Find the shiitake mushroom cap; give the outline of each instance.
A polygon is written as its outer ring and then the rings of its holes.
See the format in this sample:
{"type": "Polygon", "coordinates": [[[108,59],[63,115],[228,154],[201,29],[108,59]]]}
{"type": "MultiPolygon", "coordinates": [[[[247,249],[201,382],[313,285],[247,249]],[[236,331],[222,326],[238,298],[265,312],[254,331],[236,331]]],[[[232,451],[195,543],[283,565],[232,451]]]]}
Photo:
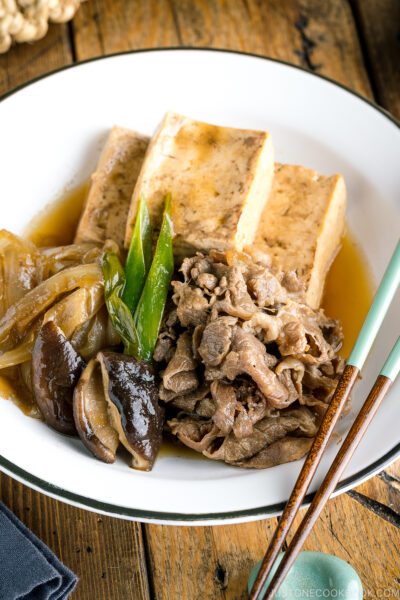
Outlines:
{"type": "Polygon", "coordinates": [[[142,470],[150,470],[153,465],[162,441],[162,433],[164,417],[164,410],[158,403],[158,389],[155,370],[148,362],[140,361],[131,356],[109,351],[98,352],[97,359],[101,364],[105,394],[108,404],[113,426],[118,432],[120,440],[132,455],[132,467],[142,470]]]}
{"type": "Polygon", "coordinates": [[[137,361],[134,357],[111,351],[102,351],[97,354],[96,359],[92,359],[82,374],[74,392],[73,409],[77,432],[86,446],[98,459],[109,463],[115,461],[118,444],[121,442],[132,456],[132,467],[141,470],[151,470],[161,444],[164,415],[164,410],[158,403],[158,389],[155,371],[149,363],[137,361]]]}
{"type": "Polygon", "coordinates": [[[95,359],[91,359],[83,372],[75,389],[73,399],[73,412],[76,428],[81,439],[87,448],[93,453],[95,457],[107,463],[113,463],[116,458],[116,451],[119,444],[119,439],[117,431],[111,426],[108,413],[108,404],[105,398],[103,384],[101,368],[99,362],[95,359]]]}
{"type": "Polygon", "coordinates": [[[82,357],[72,346],[60,328],[51,320],[41,326],[36,339],[32,354],[32,387],[35,399],[46,423],[59,432],[72,435],[77,434],[73,415],[73,409],[72,402],[74,389],[86,364],[82,357]]]}

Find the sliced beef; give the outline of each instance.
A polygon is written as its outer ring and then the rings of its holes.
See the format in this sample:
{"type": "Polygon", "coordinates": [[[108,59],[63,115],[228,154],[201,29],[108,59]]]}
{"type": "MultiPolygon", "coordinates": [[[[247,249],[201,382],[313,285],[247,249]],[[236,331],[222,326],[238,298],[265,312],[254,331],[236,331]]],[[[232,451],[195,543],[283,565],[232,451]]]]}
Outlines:
{"type": "Polygon", "coordinates": [[[276,417],[267,417],[254,425],[252,435],[239,439],[232,431],[225,437],[222,443],[219,447],[215,447],[210,442],[210,447],[203,450],[204,456],[217,460],[223,460],[228,463],[234,463],[244,460],[253,456],[277,440],[285,436],[287,433],[295,431],[298,427],[298,420],[294,417],[287,416],[285,417],[278,416],[276,417]]]}
{"type": "Polygon", "coordinates": [[[200,253],[183,261],[180,270],[181,280],[172,281],[173,293],[171,301],[166,310],[154,357],[156,361],[166,365],[159,391],[160,399],[169,405],[170,418],[167,426],[183,443],[213,459],[248,468],[264,468],[299,458],[307,452],[336,387],[344,365],[337,353],[342,341],[342,333],[338,322],[329,318],[321,311],[312,309],[304,303],[304,290],[295,272],[273,272],[268,257],[230,252],[211,251],[207,256],[200,253]]]}
{"type": "MultiPolygon", "coordinates": [[[[198,410],[198,404],[203,400],[210,394],[210,390],[208,386],[204,386],[193,391],[189,391],[188,393],[174,397],[171,401],[171,405],[187,413],[193,413],[202,414],[198,410]]],[[[215,412],[215,405],[213,408],[215,412]]]]}
{"type": "Polygon", "coordinates": [[[284,356],[296,355],[305,353],[309,347],[303,322],[294,320],[286,323],[282,328],[277,339],[280,353],[284,356]]]}
{"type": "Polygon", "coordinates": [[[218,381],[214,381],[211,385],[211,391],[216,409],[212,417],[215,424],[223,435],[227,435],[231,431],[235,421],[235,414],[238,406],[240,406],[236,400],[236,395],[233,386],[218,381]]]}
{"type": "Polygon", "coordinates": [[[172,433],[177,436],[179,440],[189,447],[202,453],[216,438],[218,433],[218,427],[210,420],[204,420],[193,417],[183,416],[168,421],[168,425],[172,433]]]}
{"type": "Polygon", "coordinates": [[[264,269],[256,275],[250,278],[247,283],[250,292],[255,299],[258,306],[261,307],[270,306],[287,302],[288,296],[286,291],[282,286],[274,275],[268,270],[268,269],[264,269]]]}
{"type": "Polygon", "coordinates": [[[185,327],[194,326],[201,324],[205,324],[207,320],[207,310],[210,305],[201,288],[193,288],[180,282],[172,282],[174,293],[173,298],[178,307],[176,312],[181,325],[185,327]]]}
{"type": "Polygon", "coordinates": [[[232,345],[232,350],[227,356],[221,368],[225,376],[232,381],[241,373],[246,373],[252,378],[266,398],[275,406],[279,408],[286,406],[289,402],[289,394],[287,389],[280,382],[276,374],[268,367],[268,358],[265,346],[253,335],[237,327],[232,345]]]}
{"type": "Polygon", "coordinates": [[[233,432],[236,438],[240,440],[240,439],[247,438],[252,435],[253,431],[253,424],[251,419],[246,409],[243,405],[238,405],[238,412],[237,416],[234,421],[233,432]]]}
{"type": "Polygon", "coordinates": [[[196,389],[198,385],[198,378],[196,372],[196,362],[193,356],[191,338],[188,332],[184,332],[177,341],[176,349],[174,354],[162,376],[164,388],[177,394],[191,390],[196,389]]]}
{"type": "Polygon", "coordinates": [[[213,306],[214,310],[225,313],[234,317],[237,317],[245,320],[251,317],[257,310],[257,308],[250,295],[240,267],[236,266],[233,266],[228,269],[226,274],[227,286],[224,299],[217,300],[213,306]]]}
{"type": "Polygon", "coordinates": [[[265,345],[278,339],[279,336],[282,329],[282,322],[278,316],[274,316],[264,312],[259,311],[253,315],[250,319],[244,322],[242,326],[243,330],[253,332],[265,345]]]}
{"type": "Polygon", "coordinates": [[[201,342],[198,348],[198,352],[202,359],[204,364],[208,366],[218,366],[228,353],[231,343],[232,337],[237,319],[232,317],[219,317],[219,318],[207,324],[202,334],[201,342]]]}
{"type": "Polygon", "coordinates": [[[293,294],[300,295],[304,296],[305,292],[305,287],[304,282],[299,279],[297,274],[295,270],[291,270],[284,273],[281,282],[282,286],[286,289],[288,293],[293,294]]]}
{"type": "Polygon", "coordinates": [[[275,370],[276,373],[280,382],[287,388],[291,402],[301,399],[302,393],[302,382],[305,368],[301,361],[293,357],[287,357],[278,364],[275,370]]]}
{"type": "Polygon", "coordinates": [[[249,459],[235,463],[237,467],[248,468],[264,469],[300,459],[307,454],[311,447],[313,440],[309,438],[299,438],[288,436],[274,442],[249,459]]]}
{"type": "Polygon", "coordinates": [[[196,414],[202,417],[207,418],[212,418],[215,413],[216,409],[215,403],[213,399],[208,396],[206,396],[199,401],[196,406],[196,414]]]}
{"type": "Polygon", "coordinates": [[[153,356],[154,360],[158,362],[169,361],[172,359],[174,353],[175,341],[167,332],[163,332],[159,337],[155,348],[153,356]]]}
{"type": "Polygon", "coordinates": [[[283,355],[297,355],[304,362],[308,364],[322,364],[336,359],[336,352],[340,349],[342,334],[339,326],[337,322],[327,318],[322,311],[317,311],[312,309],[306,305],[291,301],[289,304],[281,309],[278,314],[284,325],[278,340],[279,348],[283,355]],[[334,339],[335,347],[331,345],[329,339],[334,339]]]}

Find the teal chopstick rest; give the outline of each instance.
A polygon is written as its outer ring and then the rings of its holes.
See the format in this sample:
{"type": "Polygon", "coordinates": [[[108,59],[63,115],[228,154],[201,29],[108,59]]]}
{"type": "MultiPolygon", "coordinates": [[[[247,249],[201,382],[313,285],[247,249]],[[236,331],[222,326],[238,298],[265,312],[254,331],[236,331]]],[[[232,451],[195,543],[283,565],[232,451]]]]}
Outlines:
{"type": "MultiPolygon", "coordinates": [[[[275,600],[293,600],[301,598],[335,598],[343,600],[363,600],[363,591],[361,581],[355,570],[346,562],[335,556],[323,553],[307,551],[299,552],[299,554],[280,588],[275,596],[275,600]]],[[[263,588],[264,594],[284,554],[282,551],[278,556],[273,568],[263,588]]],[[[249,594],[261,565],[261,561],[253,568],[249,578],[248,587],[249,594]]]]}

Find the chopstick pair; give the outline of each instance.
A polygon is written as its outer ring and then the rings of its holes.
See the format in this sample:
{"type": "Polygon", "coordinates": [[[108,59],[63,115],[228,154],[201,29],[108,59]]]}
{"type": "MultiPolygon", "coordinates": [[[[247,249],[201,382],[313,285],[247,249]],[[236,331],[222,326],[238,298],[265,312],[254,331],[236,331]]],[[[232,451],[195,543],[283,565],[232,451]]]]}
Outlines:
{"type": "Polygon", "coordinates": [[[400,282],[400,242],[399,240],[367,316],[361,329],[332,399],[330,403],[275,531],[250,594],[249,600],[271,600],[278,590],[293,563],[307,536],[336,485],[367,429],[378,408],[400,369],[400,337],[396,342],[377,379],[306,513],[264,595],[260,593],[281,549],[319,464],[325,449],[347,400],[363,366],[400,282]]]}

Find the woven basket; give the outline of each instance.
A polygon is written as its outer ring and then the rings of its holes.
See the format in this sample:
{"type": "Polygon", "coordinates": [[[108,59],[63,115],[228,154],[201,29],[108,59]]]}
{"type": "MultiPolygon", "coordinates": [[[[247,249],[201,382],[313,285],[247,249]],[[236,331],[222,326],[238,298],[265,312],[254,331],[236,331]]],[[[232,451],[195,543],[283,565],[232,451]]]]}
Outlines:
{"type": "Polygon", "coordinates": [[[47,32],[49,22],[63,23],[72,19],[79,7],[82,0],[0,0],[0,53],[4,53],[8,51],[13,42],[30,42],[38,40],[44,37],[47,32]]]}

